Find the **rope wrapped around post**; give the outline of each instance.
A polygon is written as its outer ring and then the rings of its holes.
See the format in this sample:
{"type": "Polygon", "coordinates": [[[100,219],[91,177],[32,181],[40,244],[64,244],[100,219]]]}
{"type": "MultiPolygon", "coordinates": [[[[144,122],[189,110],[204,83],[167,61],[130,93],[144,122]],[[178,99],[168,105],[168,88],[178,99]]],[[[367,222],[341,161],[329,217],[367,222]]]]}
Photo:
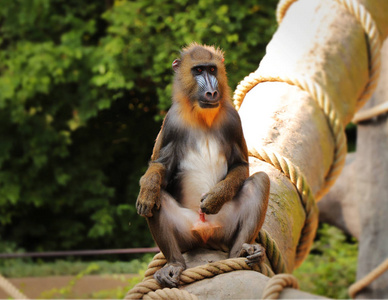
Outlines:
{"type": "MultiPolygon", "coordinates": [[[[271,76],[259,74],[259,69],[246,77],[240,82],[235,91],[233,97],[235,106],[237,110],[240,108],[246,94],[259,83],[266,82],[283,82],[294,85],[307,92],[315,99],[325,115],[330,126],[335,143],[335,150],[333,162],[329,171],[325,179],[325,183],[321,189],[314,197],[318,200],[330,189],[340,174],[344,165],[347,152],[346,138],[342,121],[339,116],[331,99],[319,84],[301,76],[271,76]]],[[[302,262],[308,253],[314,237],[317,226],[317,218],[318,212],[313,195],[304,177],[292,163],[286,158],[267,149],[250,149],[251,155],[272,165],[284,173],[296,186],[306,212],[306,220],[297,249],[296,262],[297,267],[302,262]]],[[[369,12],[357,0],[335,0],[346,8],[360,23],[368,37],[368,44],[370,51],[370,69],[369,80],[364,90],[357,103],[357,109],[363,106],[373,93],[377,85],[377,81],[380,73],[381,61],[380,56],[381,44],[379,34],[375,23],[369,12]]],[[[278,5],[277,10],[277,22],[281,22],[288,9],[296,0],[281,0],[278,5]]]]}
{"type": "Polygon", "coordinates": [[[318,209],[311,190],[305,178],[298,169],[298,168],[291,163],[287,158],[280,156],[280,155],[265,148],[259,150],[261,151],[251,150],[251,155],[272,165],[286,175],[295,186],[299,194],[302,205],[306,213],[306,218],[304,226],[302,230],[300,239],[297,247],[297,251],[295,259],[295,265],[299,266],[308,254],[314,239],[318,223],[318,209]]]}
{"type": "MultiPolygon", "coordinates": [[[[180,285],[186,285],[194,282],[213,277],[217,275],[239,270],[254,270],[270,277],[274,276],[274,274],[270,267],[264,263],[256,267],[252,268],[246,264],[246,258],[232,258],[230,259],[224,260],[188,269],[182,272],[180,285]]],[[[141,299],[152,292],[159,290],[162,288],[153,277],[153,274],[164,265],[166,261],[162,253],[158,253],[151,262],[146,272],[144,280],[128,292],[125,299],[141,299]]],[[[164,288],[164,294],[168,293],[176,295],[181,299],[194,299],[190,293],[190,298],[186,298],[187,291],[176,289],[170,289],[174,292],[168,292],[164,288]]],[[[151,294],[150,297],[156,297],[155,294],[151,294]]],[[[160,299],[158,298],[150,298],[153,299],[160,299]]],[[[159,292],[155,293],[159,295],[159,292]]]]}

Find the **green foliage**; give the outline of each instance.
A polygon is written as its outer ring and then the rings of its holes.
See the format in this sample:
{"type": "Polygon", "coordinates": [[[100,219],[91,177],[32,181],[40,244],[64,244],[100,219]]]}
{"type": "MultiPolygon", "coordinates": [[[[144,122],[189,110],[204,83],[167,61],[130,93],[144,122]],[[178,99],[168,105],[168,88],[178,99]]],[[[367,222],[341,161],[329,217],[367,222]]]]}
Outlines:
{"type": "Polygon", "coordinates": [[[319,239],[315,241],[312,251],[301,267],[296,270],[294,274],[299,280],[301,290],[331,298],[338,299],[347,299],[349,296],[347,291],[350,285],[354,283],[356,278],[358,246],[353,239],[350,243],[344,234],[338,229],[324,223],[318,231],[318,235],[319,239]]]}
{"type": "Polygon", "coordinates": [[[218,45],[226,50],[226,62],[232,88],[245,76],[256,68],[264,53],[264,49],[275,28],[274,11],[277,0],[260,3],[254,0],[239,2],[229,0],[191,1],[182,0],[132,1],[127,0],[89,1],[31,0],[19,1],[3,0],[0,12],[0,213],[0,235],[3,240],[12,241],[28,251],[85,248],[137,247],[151,245],[152,241],[144,219],[137,216],[134,206],[138,191],[138,179],[144,173],[161,120],[170,103],[172,73],[171,64],[181,47],[193,41],[218,45]]]}

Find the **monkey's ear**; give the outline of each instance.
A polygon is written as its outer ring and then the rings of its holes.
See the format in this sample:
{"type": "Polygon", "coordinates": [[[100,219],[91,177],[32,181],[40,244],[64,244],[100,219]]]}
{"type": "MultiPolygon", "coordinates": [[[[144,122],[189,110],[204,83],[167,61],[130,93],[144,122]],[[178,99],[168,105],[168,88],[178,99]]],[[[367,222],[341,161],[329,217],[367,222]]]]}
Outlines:
{"type": "Polygon", "coordinates": [[[180,66],[181,60],[179,59],[175,59],[172,64],[172,67],[175,72],[177,72],[180,66]]]}

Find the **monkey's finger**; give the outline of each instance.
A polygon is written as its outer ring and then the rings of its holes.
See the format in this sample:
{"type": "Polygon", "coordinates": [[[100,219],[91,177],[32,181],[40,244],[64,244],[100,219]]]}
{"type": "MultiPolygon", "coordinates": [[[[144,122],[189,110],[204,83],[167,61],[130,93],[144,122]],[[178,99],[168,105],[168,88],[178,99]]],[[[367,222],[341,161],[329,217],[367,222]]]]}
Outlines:
{"type": "Polygon", "coordinates": [[[241,257],[245,257],[249,254],[248,253],[244,247],[243,249],[241,249],[239,256],[241,257]]]}
{"type": "Polygon", "coordinates": [[[252,255],[250,255],[246,257],[248,261],[249,260],[252,261],[260,259],[264,256],[264,253],[260,251],[260,252],[255,253],[252,255]]]}
{"type": "Polygon", "coordinates": [[[208,209],[204,204],[202,201],[200,205],[200,211],[201,209],[202,213],[208,214],[209,213],[208,209]]]}
{"type": "Polygon", "coordinates": [[[146,217],[151,217],[153,216],[152,211],[152,209],[147,205],[139,204],[137,207],[137,211],[139,215],[146,217]]]}
{"type": "Polygon", "coordinates": [[[257,264],[259,264],[263,262],[264,258],[264,252],[261,251],[252,255],[248,256],[247,257],[246,263],[250,266],[257,264]]]}
{"type": "Polygon", "coordinates": [[[179,282],[178,278],[174,277],[166,277],[165,280],[166,286],[171,287],[178,287],[179,282]]]}
{"type": "Polygon", "coordinates": [[[167,287],[171,288],[174,287],[178,287],[179,281],[179,274],[177,274],[171,273],[174,271],[168,272],[167,270],[163,270],[165,271],[159,273],[155,273],[155,278],[163,287],[167,287]]]}
{"type": "Polygon", "coordinates": [[[205,193],[201,195],[201,199],[200,202],[203,203],[207,197],[208,195],[208,193],[205,193]]]}

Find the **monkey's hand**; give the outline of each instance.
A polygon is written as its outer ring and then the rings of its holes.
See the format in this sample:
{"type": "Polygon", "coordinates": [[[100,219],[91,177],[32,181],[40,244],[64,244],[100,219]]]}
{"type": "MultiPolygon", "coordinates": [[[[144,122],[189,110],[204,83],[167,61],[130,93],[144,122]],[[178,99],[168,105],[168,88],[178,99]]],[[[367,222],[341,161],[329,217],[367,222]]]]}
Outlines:
{"type": "Polygon", "coordinates": [[[179,263],[168,263],[162,268],[157,271],[154,275],[154,277],[162,287],[170,287],[168,288],[178,287],[180,279],[181,274],[185,268],[185,266],[179,263]]]}
{"type": "Polygon", "coordinates": [[[219,212],[225,202],[232,200],[233,197],[226,187],[219,183],[211,190],[202,197],[200,207],[202,211],[203,212],[207,214],[216,214],[219,212]]]}
{"type": "Polygon", "coordinates": [[[143,176],[140,181],[141,188],[136,202],[136,206],[138,214],[142,216],[149,217],[153,217],[152,211],[154,208],[159,209],[160,207],[160,185],[153,183],[153,180],[145,176],[143,176]]]}
{"type": "Polygon", "coordinates": [[[247,258],[246,263],[251,267],[255,266],[253,265],[258,265],[262,263],[264,259],[265,252],[265,248],[259,244],[250,244],[244,243],[240,252],[240,257],[245,257],[247,258]]]}

